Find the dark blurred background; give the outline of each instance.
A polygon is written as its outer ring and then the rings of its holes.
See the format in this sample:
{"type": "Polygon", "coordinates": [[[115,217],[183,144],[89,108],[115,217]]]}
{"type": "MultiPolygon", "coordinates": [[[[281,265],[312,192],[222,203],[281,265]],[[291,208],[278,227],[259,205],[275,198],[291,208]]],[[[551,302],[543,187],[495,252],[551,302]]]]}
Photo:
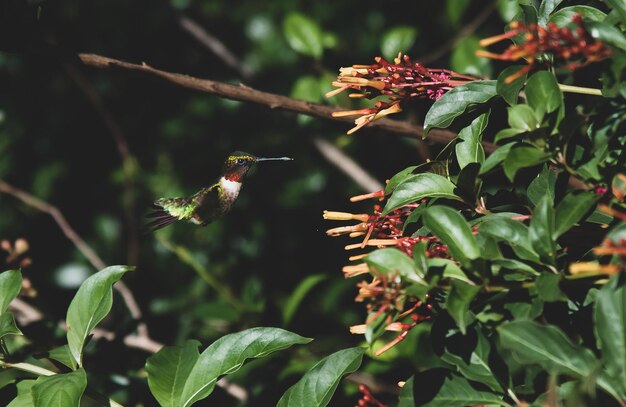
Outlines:
{"type": "MultiPolygon", "coordinates": [[[[340,271],[349,256],[342,248],[350,240],[326,238],[324,230],[338,225],[322,220],[323,209],[367,213],[373,203],[351,204],[348,197],[366,192],[320,153],[311,140],[322,138],[358,162],[380,183],[397,172],[422,160],[416,140],[370,128],[346,137],[350,124],[302,116],[250,103],[236,102],[183,88],[150,75],[118,69],[99,70],[72,62],[71,54],[89,52],[180,73],[237,84],[241,82],[256,89],[322,103],[352,106],[345,96],[324,99],[340,66],[371,63],[378,54],[391,59],[400,50],[433,67],[444,67],[483,77],[492,76],[490,64],[473,56],[479,38],[497,34],[516,11],[516,1],[352,1],[338,2],[189,0],[88,2],[75,0],[50,1],[0,0],[0,178],[58,207],[73,226],[108,264],[137,264],[137,270],[123,277],[139,300],[153,339],[172,345],[193,337],[206,345],[226,333],[256,326],[277,326],[316,339],[313,343],[246,366],[231,379],[249,390],[252,405],[271,405],[312,363],[331,352],[360,343],[363,337],[350,335],[347,326],[364,322],[364,306],[354,303],[355,281],[345,281],[340,271]],[[292,156],[295,162],[260,164],[249,177],[232,213],[205,228],[179,223],[154,234],[142,235],[139,230],[150,203],[158,197],[187,195],[214,181],[226,156],[235,149],[263,156],[292,156]],[[232,67],[191,35],[181,22],[191,20],[224,44],[236,59],[232,67]],[[285,20],[301,21],[316,52],[293,49],[296,35],[285,20]],[[207,273],[233,292],[234,300],[222,297],[201,276],[207,273]],[[126,144],[127,156],[119,154],[126,144]]],[[[0,194],[0,239],[27,238],[33,264],[23,271],[39,294],[29,302],[46,312],[51,322],[24,330],[32,342],[30,352],[61,345],[65,338],[54,322],[61,320],[80,282],[94,271],[50,217],[5,194],[0,194]]],[[[91,343],[86,362],[91,384],[125,404],[154,405],[141,372],[148,354],[126,347],[118,340],[91,343]]],[[[419,366],[421,361],[404,357],[405,372],[389,372],[384,360],[396,357],[393,351],[380,360],[367,362],[362,370],[391,385],[419,366]]],[[[115,298],[114,311],[103,326],[120,331],[119,339],[135,328],[119,296],[115,298]]],[[[420,122],[430,102],[421,102],[396,118],[420,122]]],[[[234,400],[218,389],[205,405],[234,405],[234,400]]],[[[353,388],[335,398],[337,405],[354,404],[353,388]]],[[[433,157],[442,146],[429,145],[433,157]]]]}

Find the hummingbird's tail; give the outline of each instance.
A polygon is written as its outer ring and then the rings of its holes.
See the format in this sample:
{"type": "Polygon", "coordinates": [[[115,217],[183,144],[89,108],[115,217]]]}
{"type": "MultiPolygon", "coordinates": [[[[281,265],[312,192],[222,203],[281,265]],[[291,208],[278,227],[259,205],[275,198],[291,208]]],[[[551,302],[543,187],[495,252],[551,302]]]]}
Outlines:
{"type": "Polygon", "coordinates": [[[165,227],[173,223],[179,219],[172,215],[165,210],[163,206],[159,205],[157,202],[151,205],[153,212],[147,214],[145,217],[155,219],[143,226],[144,233],[149,233],[165,227]]]}

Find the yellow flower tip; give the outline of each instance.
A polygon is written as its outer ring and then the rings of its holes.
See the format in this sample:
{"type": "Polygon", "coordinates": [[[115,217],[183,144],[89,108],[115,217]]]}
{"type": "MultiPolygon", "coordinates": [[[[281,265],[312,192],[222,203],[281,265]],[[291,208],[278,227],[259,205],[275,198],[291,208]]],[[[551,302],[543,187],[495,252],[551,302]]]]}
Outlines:
{"type": "Polygon", "coordinates": [[[574,275],[587,274],[614,274],[620,271],[621,267],[618,265],[608,264],[610,265],[602,265],[597,262],[578,262],[570,265],[569,270],[570,274],[574,275]]]}
{"type": "Polygon", "coordinates": [[[396,103],[389,107],[389,108],[381,110],[381,111],[375,114],[372,120],[377,120],[391,114],[393,114],[401,112],[402,110],[399,103],[396,103]]]}
{"type": "Polygon", "coordinates": [[[367,115],[371,114],[371,109],[367,108],[363,109],[355,110],[347,110],[332,112],[331,116],[334,117],[342,117],[360,115],[367,115]]]}
{"type": "Polygon", "coordinates": [[[330,98],[345,91],[345,90],[349,88],[349,86],[342,86],[338,88],[328,92],[325,95],[326,98],[330,98]]]}
{"type": "Polygon", "coordinates": [[[622,256],[626,255],[626,247],[616,247],[600,246],[593,249],[593,253],[599,256],[606,255],[622,255],[622,256]]]}
{"type": "Polygon", "coordinates": [[[345,266],[342,269],[345,278],[351,278],[360,275],[369,273],[369,268],[366,263],[361,263],[361,264],[345,266]]]}
{"type": "Polygon", "coordinates": [[[349,257],[349,261],[354,261],[361,260],[368,255],[366,254],[368,253],[363,253],[365,254],[361,254],[352,256],[349,257]]]}
{"type": "Polygon", "coordinates": [[[347,96],[350,98],[356,98],[354,99],[361,98],[365,98],[366,96],[366,95],[359,93],[352,93],[347,96]]]}
{"type": "Polygon", "coordinates": [[[365,243],[369,246],[389,246],[398,244],[396,239],[370,239],[365,243]]]}
{"type": "Polygon", "coordinates": [[[353,334],[365,334],[367,327],[367,325],[363,324],[359,324],[361,325],[356,325],[350,326],[350,333],[353,334]]]}
{"type": "Polygon", "coordinates": [[[399,381],[397,384],[397,385],[399,388],[403,388],[405,386],[406,382],[407,381],[399,381]]]}
{"type": "Polygon", "coordinates": [[[361,248],[361,243],[358,243],[354,244],[346,245],[344,248],[344,250],[351,250],[359,248],[361,248]]]}
{"type": "Polygon", "coordinates": [[[346,234],[359,233],[364,233],[360,231],[367,229],[367,224],[361,223],[356,225],[348,226],[344,226],[330,229],[326,231],[326,235],[335,237],[346,234]]]}
{"type": "Polygon", "coordinates": [[[351,238],[354,238],[359,237],[365,235],[365,232],[353,232],[349,234],[350,239],[351,238]]]}
{"type": "Polygon", "coordinates": [[[329,211],[325,210],[323,214],[323,218],[327,220],[343,220],[341,221],[350,220],[358,220],[364,222],[369,219],[369,215],[365,214],[355,214],[343,212],[329,211]]]}
{"type": "Polygon", "coordinates": [[[494,59],[503,59],[503,57],[502,55],[487,51],[483,50],[476,50],[475,53],[476,56],[479,57],[494,59]]]}
{"type": "Polygon", "coordinates": [[[385,196],[385,192],[384,190],[380,190],[374,192],[355,196],[351,197],[350,200],[352,202],[356,202],[364,200],[373,198],[377,198],[381,199],[385,196]]]}
{"type": "Polygon", "coordinates": [[[381,355],[390,349],[398,343],[396,342],[398,341],[394,340],[392,341],[380,348],[375,352],[375,356],[379,356],[381,355]]]}
{"type": "Polygon", "coordinates": [[[387,331],[401,332],[403,331],[403,327],[401,323],[399,322],[393,322],[386,326],[385,329],[387,331]]]}

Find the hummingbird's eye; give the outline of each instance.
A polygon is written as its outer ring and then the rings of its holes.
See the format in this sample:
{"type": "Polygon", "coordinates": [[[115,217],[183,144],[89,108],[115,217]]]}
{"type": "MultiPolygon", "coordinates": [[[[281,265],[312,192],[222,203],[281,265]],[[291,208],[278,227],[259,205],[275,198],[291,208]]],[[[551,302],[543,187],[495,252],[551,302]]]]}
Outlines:
{"type": "Polygon", "coordinates": [[[243,165],[245,164],[245,160],[241,158],[240,158],[236,160],[236,163],[239,165],[243,165]]]}

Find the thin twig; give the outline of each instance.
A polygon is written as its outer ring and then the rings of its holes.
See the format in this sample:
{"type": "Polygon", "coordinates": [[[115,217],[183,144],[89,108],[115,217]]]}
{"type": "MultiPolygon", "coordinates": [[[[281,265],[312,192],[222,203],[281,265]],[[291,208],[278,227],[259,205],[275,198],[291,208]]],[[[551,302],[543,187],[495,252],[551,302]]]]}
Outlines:
{"type": "Polygon", "coordinates": [[[107,108],[95,88],[76,67],[67,63],[62,64],[68,75],[85,95],[107,128],[109,132],[115,141],[120,158],[122,162],[122,170],[124,177],[124,184],[123,203],[127,237],[127,264],[132,265],[136,265],[138,258],[139,245],[138,238],[138,227],[134,209],[135,203],[134,178],[134,166],[128,143],[123,131],[111,113],[107,108]]]}
{"type": "MultiPolygon", "coordinates": [[[[79,54],[78,58],[86,65],[98,68],[118,68],[149,73],[163,78],[180,86],[213,94],[229,99],[250,102],[268,106],[273,109],[281,109],[323,118],[329,120],[348,122],[353,123],[352,119],[348,117],[331,117],[332,113],[341,109],[333,107],[296,99],[281,95],[261,91],[242,85],[238,86],[220,82],[155,69],[144,63],[140,65],[93,54],[79,54]]],[[[388,119],[381,119],[371,123],[369,127],[418,138],[423,138],[424,130],[422,126],[412,124],[408,122],[388,119]]],[[[433,129],[428,133],[428,140],[445,145],[456,137],[456,133],[447,130],[433,129]]],[[[483,142],[483,147],[487,153],[491,153],[497,148],[493,143],[483,142]]]]}
{"type": "Polygon", "coordinates": [[[253,75],[253,71],[249,66],[242,62],[227,48],[225,44],[206,30],[199,24],[185,15],[179,16],[179,22],[180,26],[205,47],[224,62],[228,66],[232,68],[244,79],[250,79],[253,75]]]}
{"type": "MultiPolygon", "coordinates": [[[[53,217],[64,234],[78,249],[96,269],[101,270],[107,266],[90,246],[79,236],[67,221],[58,208],[34,196],[29,193],[0,180],[0,191],[16,197],[26,204],[53,217]]],[[[150,338],[147,326],[144,322],[139,322],[137,328],[137,334],[130,334],[123,339],[126,346],[143,350],[150,353],[157,353],[164,345],[150,338]]],[[[15,316],[25,325],[43,319],[43,313],[34,307],[17,298],[11,302],[12,309],[17,311],[15,316]]],[[[142,318],[142,314],[132,292],[120,279],[113,286],[122,297],[133,318],[138,321],[142,318]]],[[[232,396],[242,401],[247,401],[247,390],[222,378],[216,383],[232,396]]],[[[113,338],[115,333],[99,329],[99,337],[113,338]]]]}
{"type": "Polygon", "coordinates": [[[383,184],[374,178],[364,169],[350,157],[345,154],[337,147],[325,140],[319,137],[314,137],[312,141],[314,145],[325,158],[347,175],[366,192],[371,192],[378,191],[384,188],[383,184]]]}

